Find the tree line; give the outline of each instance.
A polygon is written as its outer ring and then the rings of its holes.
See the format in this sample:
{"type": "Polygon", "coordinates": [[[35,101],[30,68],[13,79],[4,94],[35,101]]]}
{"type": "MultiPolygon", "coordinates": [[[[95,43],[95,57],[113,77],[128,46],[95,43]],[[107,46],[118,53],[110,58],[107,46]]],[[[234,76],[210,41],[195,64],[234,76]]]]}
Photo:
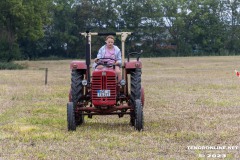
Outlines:
{"type": "MultiPolygon", "coordinates": [[[[148,57],[161,56],[179,56],[212,55],[240,55],[240,0],[138,0],[6,0],[2,0],[0,7],[0,61],[11,61],[17,59],[36,59],[40,57],[84,58],[85,54],[85,38],[80,36],[79,32],[84,32],[89,29],[92,32],[111,32],[128,31],[136,33],[127,39],[126,52],[144,50],[144,56],[148,57]]],[[[104,44],[104,37],[94,37],[92,40],[92,55],[94,58],[99,47],[104,44]]],[[[120,45],[120,40],[118,37],[115,44],[120,45]]]]}

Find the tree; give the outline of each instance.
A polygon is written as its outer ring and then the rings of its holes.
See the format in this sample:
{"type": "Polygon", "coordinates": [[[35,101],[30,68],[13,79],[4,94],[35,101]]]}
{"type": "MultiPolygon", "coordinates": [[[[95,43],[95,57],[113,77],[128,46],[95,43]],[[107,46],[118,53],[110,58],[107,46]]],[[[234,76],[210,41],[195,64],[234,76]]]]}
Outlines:
{"type": "Polygon", "coordinates": [[[26,39],[30,41],[35,41],[44,36],[43,26],[49,21],[48,16],[48,8],[50,1],[48,0],[13,0],[9,1],[5,1],[1,2],[0,11],[1,9],[0,18],[0,24],[1,24],[0,28],[2,33],[0,37],[0,42],[5,44],[6,48],[1,48],[1,53],[7,52],[9,56],[8,61],[11,61],[14,57],[15,59],[18,51],[19,54],[18,43],[16,42],[26,39]]]}
{"type": "Polygon", "coordinates": [[[184,0],[176,2],[171,0],[171,5],[168,4],[170,3],[165,1],[163,5],[165,9],[165,13],[168,18],[173,26],[169,27],[169,32],[173,38],[176,42],[178,49],[178,56],[180,53],[184,53],[184,55],[188,55],[192,53],[197,48],[198,50],[202,50],[202,52],[213,53],[220,53],[221,48],[223,48],[224,40],[222,33],[224,32],[224,27],[223,23],[219,20],[219,0],[199,0],[193,1],[184,0]]]}
{"type": "Polygon", "coordinates": [[[231,53],[239,53],[240,49],[239,45],[240,43],[240,9],[239,11],[240,5],[240,1],[238,0],[228,0],[226,1],[220,1],[220,15],[219,15],[222,22],[223,24],[224,22],[225,27],[224,27],[226,35],[225,37],[226,41],[225,46],[225,50],[227,50],[231,53]]]}
{"type": "Polygon", "coordinates": [[[76,9],[74,5],[76,1],[72,0],[56,0],[52,6],[52,22],[50,25],[46,26],[45,39],[44,39],[46,44],[45,53],[46,54],[42,56],[47,56],[52,55],[62,57],[74,57],[77,56],[72,54],[76,54],[79,43],[79,29],[77,25],[76,26],[75,13],[76,9]]]}
{"type": "MultiPolygon", "coordinates": [[[[136,33],[127,39],[126,52],[140,50],[136,48],[135,44],[142,44],[141,47],[145,52],[145,56],[180,56],[212,54],[236,53],[240,51],[240,4],[239,0],[197,0],[193,1],[187,0],[52,0],[10,0],[1,2],[0,11],[0,56],[1,60],[8,61],[20,57],[20,50],[22,58],[28,58],[32,59],[42,56],[50,56],[69,57],[73,58],[77,57],[84,58],[85,46],[85,39],[78,34],[87,30],[94,32],[105,32],[128,31],[136,33]],[[173,44],[175,49],[166,49],[162,46],[170,46],[173,44]]],[[[92,37],[92,56],[95,57],[96,53],[100,46],[104,44],[104,37],[92,37]]],[[[122,44],[118,36],[115,42],[118,45],[122,44]]]]}

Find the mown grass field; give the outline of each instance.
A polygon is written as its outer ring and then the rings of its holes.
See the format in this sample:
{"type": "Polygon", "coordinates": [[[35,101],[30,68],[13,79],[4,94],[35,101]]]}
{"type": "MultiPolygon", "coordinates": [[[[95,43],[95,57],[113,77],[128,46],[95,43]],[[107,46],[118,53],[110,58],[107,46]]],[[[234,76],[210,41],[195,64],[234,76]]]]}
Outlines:
{"type": "Polygon", "coordinates": [[[129,115],[120,119],[116,116],[95,116],[91,119],[85,118],[85,124],[77,128],[77,132],[67,132],[66,106],[70,84],[70,76],[69,61],[45,61],[21,62],[29,66],[28,70],[10,71],[6,70],[0,71],[0,160],[19,159],[120,159],[144,160],[146,159],[175,160],[220,159],[234,160],[240,159],[240,79],[235,76],[234,69],[240,69],[240,57],[211,57],[165,58],[142,58],[143,65],[142,84],[145,90],[144,123],[144,132],[139,132],[129,125],[129,115]],[[238,146],[234,149],[198,149],[188,148],[192,146],[238,146]],[[39,68],[49,68],[48,85],[44,86],[44,70],[39,68]]]}

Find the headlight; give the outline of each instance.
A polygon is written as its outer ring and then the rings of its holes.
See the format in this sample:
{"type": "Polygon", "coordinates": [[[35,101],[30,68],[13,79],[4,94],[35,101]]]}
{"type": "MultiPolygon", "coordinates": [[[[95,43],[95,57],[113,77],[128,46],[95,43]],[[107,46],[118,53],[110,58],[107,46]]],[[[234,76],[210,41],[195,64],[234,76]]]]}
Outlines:
{"type": "Polygon", "coordinates": [[[87,86],[87,80],[82,80],[82,84],[83,86],[87,86]]]}
{"type": "Polygon", "coordinates": [[[126,81],[125,80],[121,80],[120,83],[121,87],[122,86],[126,85],[126,81]]]}

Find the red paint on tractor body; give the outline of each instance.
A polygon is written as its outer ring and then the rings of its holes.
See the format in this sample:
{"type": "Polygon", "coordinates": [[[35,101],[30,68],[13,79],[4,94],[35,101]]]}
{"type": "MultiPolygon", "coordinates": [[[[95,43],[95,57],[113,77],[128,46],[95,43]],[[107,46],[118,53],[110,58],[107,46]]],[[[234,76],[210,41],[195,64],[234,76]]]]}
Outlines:
{"type": "Polygon", "coordinates": [[[70,69],[87,69],[86,62],[82,61],[72,61],[70,65],[70,69]]]}
{"type": "Polygon", "coordinates": [[[132,60],[128,62],[125,62],[125,68],[128,69],[142,68],[142,62],[140,61],[134,60],[132,60]]]}

